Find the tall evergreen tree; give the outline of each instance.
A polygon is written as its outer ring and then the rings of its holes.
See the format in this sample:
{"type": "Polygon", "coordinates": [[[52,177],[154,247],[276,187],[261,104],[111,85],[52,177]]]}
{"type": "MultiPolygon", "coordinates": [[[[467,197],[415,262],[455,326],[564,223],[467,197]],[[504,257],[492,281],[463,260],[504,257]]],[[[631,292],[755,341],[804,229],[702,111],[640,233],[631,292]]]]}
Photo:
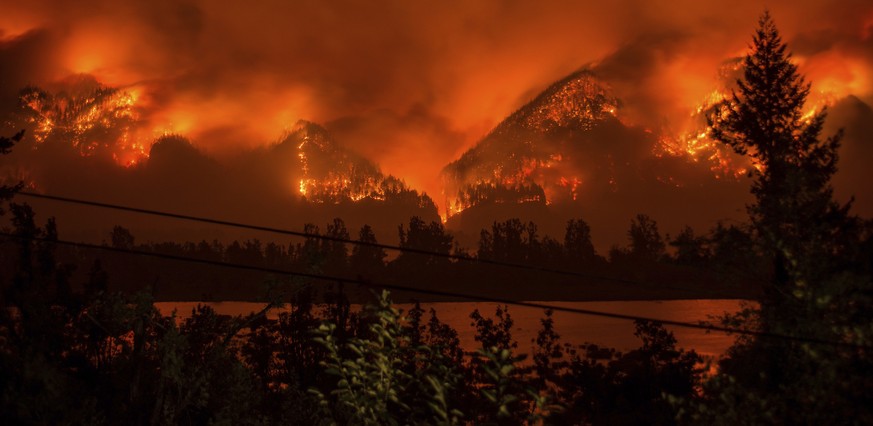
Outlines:
{"type": "MultiPolygon", "coordinates": [[[[753,225],[767,255],[773,258],[773,284],[766,290],[765,307],[778,306],[782,309],[814,300],[817,295],[812,283],[822,280],[828,268],[822,266],[824,260],[833,257],[834,241],[833,235],[844,221],[848,207],[841,207],[833,201],[830,180],[835,172],[841,133],[824,139],[819,139],[827,113],[824,109],[806,115],[803,110],[811,87],[799,73],[769,13],[765,12],[753,37],[752,51],[745,57],[743,77],[738,80],[738,88],[710,119],[713,138],[731,146],[738,153],[750,156],[754,161],[752,192],[757,202],[748,207],[753,225]]],[[[765,318],[765,325],[772,321],[777,318],[765,318]]]]}
{"type": "Polygon", "coordinates": [[[769,332],[829,341],[835,344],[809,344],[791,340],[768,338],[740,339],[720,364],[720,374],[705,384],[706,403],[688,411],[689,420],[704,424],[864,424],[873,421],[870,387],[873,367],[867,350],[848,346],[840,346],[840,342],[869,346],[873,330],[871,318],[871,276],[856,266],[861,238],[857,219],[848,216],[849,205],[842,206],[834,201],[830,180],[835,171],[841,133],[821,139],[826,110],[803,113],[811,85],[800,75],[769,13],[762,15],[736,91],[710,119],[713,137],[756,161],[752,189],[757,201],[748,208],[756,240],[766,256],[773,260],[771,276],[756,316],[740,314],[730,319],[769,332]]]}

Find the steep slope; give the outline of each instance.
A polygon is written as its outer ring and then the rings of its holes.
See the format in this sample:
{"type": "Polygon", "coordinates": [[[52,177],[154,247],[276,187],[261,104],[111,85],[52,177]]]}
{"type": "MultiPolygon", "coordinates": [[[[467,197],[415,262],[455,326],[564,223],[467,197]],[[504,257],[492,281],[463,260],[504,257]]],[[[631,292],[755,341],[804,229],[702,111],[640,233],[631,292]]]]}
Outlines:
{"type": "Polygon", "coordinates": [[[481,141],[457,160],[446,166],[443,173],[450,215],[474,205],[490,202],[532,202],[545,203],[557,196],[574,196],[582,178],[571,171],[566,176],[555,170],[573,162],[567,144],[576,134],[589,132],[602,125],[615,125],[618,103],[589,71],[579,71],[554,84],[529,103],[505,119],[481,141]],[[562,187],[567,191],[559,191],[557,187],[562,187]]]}
{"type": "MultiPolygon", "coordinates": [[[[621,102],[593,72],[583,69],[555,83],[530,102],[509,116],[475,146],[444,168],[443,175],[450,227],[466,230],[488,225],[491,220],[527,215],[532,220],[552,222],[552,229],[543,230],[555,235],[568,217],[585,217],[608,245],[620,242],[632,216],[637,213],[649,213],[660,221],[665,220],[670,230],[686,224],[707,227],[719,219],[737,217],[748,195],[744,168],[732,162],[724,147],[705,143],[699,132],[690,137],[674,138],[659,129],[653,130],[627,123],[622,115],[621,102]]],[[[707,105],[697,114],[702,114],[712,106],[707,105]]]]}
{"type": "Polygon", "coordinates": [[[436,208],[429,197],[410,188],[401,180],[391,175],[384,175],[376,164],[346,149],[333,139],[326,129],[314,123],[302,120],[297,122],[292,131],[278,144],[272,148],[272,154],[284,159],[294,156],[292,163],[297,167],[292,172],[296,185],[296,192],[307,202],[321,204],[335,204],[368,200],[395,203],[406,203],[422,208],[436,208]]]}

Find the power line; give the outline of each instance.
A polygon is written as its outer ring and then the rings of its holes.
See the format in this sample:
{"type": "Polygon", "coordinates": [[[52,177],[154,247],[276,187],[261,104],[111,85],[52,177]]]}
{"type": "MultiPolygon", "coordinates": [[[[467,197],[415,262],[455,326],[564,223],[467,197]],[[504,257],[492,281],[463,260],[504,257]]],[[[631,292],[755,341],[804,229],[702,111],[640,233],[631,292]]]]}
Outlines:
{"type": "Polygon", "coordinates": [[[0,232],[0,236],[14,239],[36,241],[68,246],[137,255],[186,262],[284,275],[343,283],[356,284],[372,288],[411,292],[425,295],[465,299],[473,301],[494,303],[586,315],[633,321],[646,321],[679,327],[767,338],[773,338],[804,343],[871,350],[873,346],[861,345],[845,342],[833,341],[801,336],[794,336],[776,333],[743,329],[664,319],[578,308],[555,306],[543,303],[518,301],[496,297],[489,297],[429,289],[423,289],[401,285],[372,282],[361,278],[353,279],[322,274],[291,271],[280,269],[248,265],[136,250],[101,245],[0,232]]]}
{"type": "MultiPolygon", "coordinates": [[[[22,191],[16,194],[37,198],[89,206],[165,217],[239,228],[314,239],[383,249],[469,262],[534,271],[596,280],[609,281],[639,286],[645,286],[649,284],[622,278],[590,274],[580,272],[557,269],[534,265],[528,265],[447,253],[442,253],[411,247],[404,247],[374,242],[359,241],[325,235],[315,234],[279,228],[248,224],[218,219],[195,216],[108,203],[60,196],[22,191]]],[[[658,284],[661,288],[677,290],[691,294],[692,290],[687,288],[658,284]]]]}

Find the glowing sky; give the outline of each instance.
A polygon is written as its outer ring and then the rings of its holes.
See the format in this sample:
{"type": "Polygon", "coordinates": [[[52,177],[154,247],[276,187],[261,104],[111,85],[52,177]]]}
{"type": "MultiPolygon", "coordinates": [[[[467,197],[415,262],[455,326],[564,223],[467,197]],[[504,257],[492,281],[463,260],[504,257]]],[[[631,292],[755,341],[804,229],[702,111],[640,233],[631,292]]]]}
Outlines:
{"type": "Polygon", "coordinates": [[[45,84],[73,73],[89,73],[104,83],[136,92],[144,124],[137,136],[146,140],[169,130],[189,137],[196,145],[219,158],[244,148],[274,142],[299,118],[326,124],[339,140],[417,188],[439,194],[439,170],[484,136],[490,128],[554,81],[585,65],[596,65],[624,103],[625,115],[643,126],[680,121],[717,86],[719,67],[727,60],[745,53],[758,17],[767,6],[807,77],[814,83],[812,96],[838,99],[852,93],[870,104],[873,97],[873,9],[871,1],[735,1],[724,2],[676,1],[550,2],[518,1],[303,1],[269,0],[246,2],[143,0],[26,1],[2,0],[0,19],[2,94],[6,98],[28,83],[45,84]]]}

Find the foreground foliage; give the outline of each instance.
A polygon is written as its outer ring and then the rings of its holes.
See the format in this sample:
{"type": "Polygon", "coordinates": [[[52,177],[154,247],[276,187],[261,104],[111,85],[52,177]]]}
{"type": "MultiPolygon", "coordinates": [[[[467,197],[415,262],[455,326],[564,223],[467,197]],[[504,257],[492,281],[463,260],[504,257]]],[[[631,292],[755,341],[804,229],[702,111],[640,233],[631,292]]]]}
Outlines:
{"type": "MultiPolygon", "coordinates": [[[[263,311],[244,317],[219,316],[209,307],[197,306],[187,318],[160,315],[148,294],[126,295],[106,290],[108,277],[95,265],[81,292],[71,290],[67,271],[53,263],[51,243],[22,242],[13,286],[5,291],[0,329],[0,416],[15,423],[92,424],[460,424],[516,424],[558,421],[562,422],[621,421],[628,411],[669,424],[674,417],[665,395],[692,398],[699,379],[697,354],[676,349],[672,335],[657,324],[639,323],[636,330],[643,343],[640,349],[624,354],[591,346],[579,350],[560,344],[548,312],[536,344],[534,366],[524,362],[511,335],[513,323],[507,307],[500,307],[492,319],[476,311],[470,316],[481,348],[464,354],[455,330],[441,323],[433,310],[425,323],[425,312],[417,306],[405,314],[393,306],[386,292],[356,313],[339,288],[328,305],[313,305],[311,290],[302,288],[274,321],[266,317],[269,310],[283,305],[269,302],[263,311]],[[638,390],[629,398],[625,392],[630,389],[638,390]]],[[[13,206],[19,233],[53,238],[53,224],[37,228],[27,207],[13,206]]]]}

